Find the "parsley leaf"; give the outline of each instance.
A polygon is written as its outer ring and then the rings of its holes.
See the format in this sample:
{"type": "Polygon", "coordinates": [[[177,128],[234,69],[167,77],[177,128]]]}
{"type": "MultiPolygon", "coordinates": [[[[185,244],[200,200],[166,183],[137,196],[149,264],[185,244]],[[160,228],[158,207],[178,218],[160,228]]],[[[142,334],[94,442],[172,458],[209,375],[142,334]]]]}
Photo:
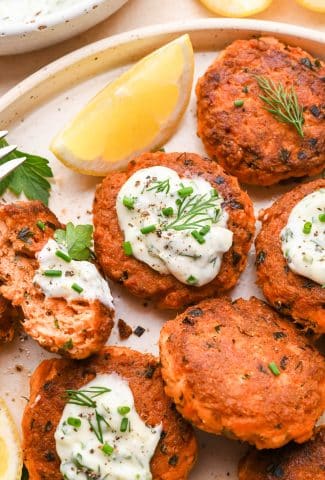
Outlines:
{"type": "Polygon", "coordinates": [[[69,255],[72,259],[77,260],[88,260],[93,257],[90,248],[92,244],[93,225],[79,225],[75,226],[70,221],[67,225],[65,230],[61,229],[56,230],[54,234],[54,239],[60,244],[64,245],[67,249],[69,255]]]}
{"type": "MultiPolygon", "coordinates": [[[[45,179],[47,178],[54,177],[52,171],[48,164],[48,160],[47,159],[16,150],[0,160],[0,165],[16,158],[26,157],[26,161],[0,181],[0,196],[8,189],[18,197],[22,192],[30,200],[39,200],[47,205],[49,198],[51,186],[49,182],[45,179]]],[[[0,148],[8,145],[7,141],[4,139],[0,139],[0,148]]]]}

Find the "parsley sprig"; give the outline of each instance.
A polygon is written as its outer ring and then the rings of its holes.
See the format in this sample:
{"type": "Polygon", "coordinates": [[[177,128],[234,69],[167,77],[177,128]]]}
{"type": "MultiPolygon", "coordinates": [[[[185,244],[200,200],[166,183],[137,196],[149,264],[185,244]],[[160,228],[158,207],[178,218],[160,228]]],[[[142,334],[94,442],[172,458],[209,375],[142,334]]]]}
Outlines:
{"type": "Polygon", "coordinates": [[[285,88],[281,82],[277,84],[272,80],[262,76],[256,76],[257,83],[264,94],[258,97],[269,106],[264,108],[269,112],[280,122],[290,124],[294,126],[301,137],[304,137],[303,126],[304,122],[303,107],[299,104],[297,96],[293,86],[290,88],[285,88]]]}
{"type": "MultiPolygon", "coordinates": [[[[26,157],[25,162],[18,166],[14,171],[7,175],[4,179],[0,181],[0,195],[3,195],[6,190],[8,189],[18,197],[22,192],[30,200],[39,200],[48,205],[51,186],[47,179],[53,177],[52,171],[48,164],[48,160],[41,157],[16,150],[0,160],[0,166],[11,160],[18,158],[26,157]]],[[[0,139],[0,148],[8,146],[8,142],[4,139],[0,139]]]]}
{"type": "Polygon", "coordinates": [[[58,243],[62,245],[66,248],[71,259],[76,260],[88,260],[92,258],[93,254],[91,250],[92,243],[93,225],[79,225],[75,226],[71,221],[67,225],[65,230],[61,229],[56,230],[54,234],[54,238],[58,243]]]}

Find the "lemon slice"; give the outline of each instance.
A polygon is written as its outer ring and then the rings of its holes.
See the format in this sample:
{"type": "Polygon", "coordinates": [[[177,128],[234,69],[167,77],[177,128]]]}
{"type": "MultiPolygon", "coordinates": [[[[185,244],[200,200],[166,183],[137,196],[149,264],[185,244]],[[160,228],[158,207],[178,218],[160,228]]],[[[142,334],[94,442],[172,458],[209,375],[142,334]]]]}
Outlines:
{"type": "Polygon", "coordinates": [[[8,409],[4,401],[0,397],[0,480],[20,480],[22,472],[22,453],[20,445],[19,436],[15,425],[12,419],[8,409]]]}
{"type": "Polygon", "coordinates": [[[111,170],[125,166],[131,158],[142,152],[152,150],[164,144],[173,133],[189,102],[193,80],[194,62],[193,50],[189,36],[184,35],[159,49],[141,60],[94,97],[76,117],[52,142],[51,150],[65,165],[80,173],[104,176],[111,170]]]}
{"type": "Polygon", "coordinates": [[[296,0],[300,5],[310,10],[317,12],[325,13],[325,0],[296,0]]]}
{"type": "Polygon", "coordinates": [[[251,16],[263,11],[272,3],[272,0],[206,0],[200,0],[202,4],[203,4],[214,13],[225,16],[230,17],[242,17],[251,16]]]}

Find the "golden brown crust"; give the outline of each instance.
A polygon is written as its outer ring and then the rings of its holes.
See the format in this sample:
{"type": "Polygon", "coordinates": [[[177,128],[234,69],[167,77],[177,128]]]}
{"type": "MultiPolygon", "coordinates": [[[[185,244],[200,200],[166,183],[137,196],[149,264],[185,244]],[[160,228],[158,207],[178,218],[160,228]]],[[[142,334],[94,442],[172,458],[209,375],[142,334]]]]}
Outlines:
{"type": "Polygon", "coordinates": [[[17,320],[19,316],[19,311],[11,306],[10,302],[6,300],[3,296],[0,295],[0,343],[7,343],[13,340],[15,332],[15,325],[17,320]]]}
{"type": "Polygon", "coordinates": [[[280,233],[287,223],[290,214],[293,207],[307,195],[320,188],[325,188],[325,179],[319,179],[312,182],[300,185],[280,198],[269,208],[260,212],[259,218],[262,223],[262,228],[255,242],[256,250],[257,282],[262,289],[267,300],[280,312],[290,316],[296,321],[318,333],[325,333],[325,289],[320,285],[305,277],[296,274],[290,270],[284,257],[281,248],[280,233]]]}
{"type": "Polygon", "coordinates": [[[241,190],[236,179],[225,174],[222,168],[216,164],[195,154],[183,153],[157,153],[145,153],[130,163],[126,172],[112,172],[97,189],[94,203],[95,249],[98,260],[106,275],[110,278],[121,283],[133,294],[139,297],[156,300],[159,307],[177,309],[228,290],[234,286],[246,265],[247,257],[254,231],[255,222],[252,203],[247,194],[241,190]],[[184,285],[171,275],[162,275],[134,257],[125,256],[122,248],[123,235],[119,227],[115,205],[118,192],[127,179],[139,169],[151,167],[156,165],[160,165],[174,169],[179,175],[187,177],[200,175],[216,187],[225,200],[227,211],[229,215],[228,228],[233,231],[233,244],[230,250],[224,254],[220,272],[212,282],[200,288],[184,285]]]}
{"type": "Polygon", "coordinates": [[[324,480],[325,476],[325,426],[322,426],[313,439],[302,445],[298,445],[293,442],[281,449],[260,452],[253,450],[246,455],[241,461],[239,465],[239,480],[274,480],[278,479],[283,480],[324,480]]]}
{"type": "Polygon", "coordinates": [[[64,394],[66,389],[78,389],[94,378],[96,374],[116,372],[128,381],[134,396],[136,409],[143,421],[152,426],[162,423],[164,433],[161,438],[151,462],[151,469],[153,476],[153,480],[185,480],[195,462],[197,446],[192,428],[178,415],[168,397],[164,394],[162,377],[157,359],[150,355],[146,355],[123,347],[105,347],[98,354],[90,359],[79,362],[63,359],[53,359],[42,362],[32,376],[30,399],[24,413],[22,425],[23,431],[23,438],[24,460],[32,480],[63,480],[59,470],[60,464],[56,453],[54,434],[61,417],[65,404],[64,394]]]}
{"type": "Polygon", "coordinates": [[[84,299],[77,301],[68,301],[62,298],[53,298],[45,297],[40,288],[33,284],[33,278],[38,265],[35,256],[53,235],[56,228],[60,228],[61,224],[52,212],[40,202],[34,201],[4,205],[0,207],[0,292],[14,307],[21,307],[24,316],[23,325],[26,332],[36,340],[45,348],[53,352],[76,358],[84,358],[99,350],[105,343],[111,331],[113,324],[112,316],[113,312],[97,301],[88,301],[84,299]],[[46,224],[45,232],[36,226],[39,219],[46,224]]]}
{"type": "Polygon", "coordinates": [[[253,297],[249,300],[240,299],[233,302],[226,298],[208,300],[188,309],[174,320],[166,322],[162,330],[160,340],[160,349],[163,377],[166,384],[165,391],[174,401],[181,414],[199,428],[212,433],[225,435],[247,441],[259,448],[278,448],[293,439],[299,443],[308,440],[312,435],[315,423],[325,407],[325,364],[323,358],[306,338],[262,301],[253,297]],[[276,377],[268,367],[274,361],[281,373],[276,377]]]}
{"type": "Polygon", "coordinates": [[[239,181],[251,184],[270,185],[291,177],[299,177],[319,173],[325,166],[325,90],[324,85],[325,65],[298,47],[286,46],[274,38],[266,37],[257,39],[235,41],[217,58],[197,84],[196,90],[198,101],[198,134],[201,138],[209,155],[214,158],[230,173],[238,177],[239,181]],[[259,97],[262,93],[253,75],[262,75],[288,86],[294,85],[299,102],[304,108],[304,137],[299,136],[297,130],[291,125],[281,123],[265,110],[265,104],[259,97]],[[236,108],[233,102],[238,99],[244,99],[244,107],[236,108]],[[248,88],[247,94],[243,90],[244,86],[248,88]]]}

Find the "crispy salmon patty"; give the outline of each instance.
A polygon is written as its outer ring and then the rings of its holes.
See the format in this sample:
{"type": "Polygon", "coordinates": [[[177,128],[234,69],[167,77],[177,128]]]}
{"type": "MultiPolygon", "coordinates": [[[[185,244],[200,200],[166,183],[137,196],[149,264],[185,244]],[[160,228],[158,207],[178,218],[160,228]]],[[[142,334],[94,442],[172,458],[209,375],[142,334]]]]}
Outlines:
{"type": "Polygon", "coordinates": [[[195,462],[197,447],[192,428],[183,420],[175,410],[172,403],[164,393],[163,383],[158,362],[156,358],[150,355],[140,353],[123,347],[105,347],[98,354],[90,359],[78,362],[65,359],[57,359],[47,360],[41,363],[32,376],[31,385],[30,399],[24,413],[22,425],[23,431],[23,438],[24,460],[32,480],[63,480],[60,471],[60,461],[56,451],[54,434],[62,415],[66,400],[64,392],[68,389],[78,389],[92,380],[98,374],[104,374],[117,373],[128,381],[134,397],[136,410],[144,422],[148,425],[154,426],[162,423],[163,433],[151,462],[151,469],[153,480],[185,480],[195,462]]]}
{"type": "Polygon", "coordinates": [[[261,185],[270,185],[291,177],[299,177],[319,173],[325,165],[325,65],[300,48],[285,45],[274,38],[267,37],[257,39],[237,40],[224,50],[198,82],[196,89],[198,116],[198,134],[201,138],[208,154],[222,165],[228,173],[237,176],[240,182],[261,185]],[[300,104],[304,110],[303,138],[294,126],[279,121],[265,109],[268,105],[259,97],[266,94],[258,86],[256,76],[262,76],[272,81],[277,85],[281,84],[288,88],[293,86],[300,104]]]}
{"type": "Polygon", "coordinates": [[[94,224],[95,228],[94,239],[96,256],[106,276],[111,279],[123,284],[131,293],[139,297],[155,300],[161,308],[168,308],[177,309],[193,303],[200,300],[228,290],[236,284],[240,274],[245,269],[248,253],[254,232],[255,222],[252,203],[247,194],[241,190],[236,179],[224,173],[223,169],[214,162],[194,154],[184,153],[157,153],[145,153],[131,162],[125,172],[112,172],[97,189],[94,204],[94,224]],[[180,282],[173,275],[163,275],[156,271],[146,264],[131,256],[126,255],[122,247],[124,237],[119,225],[116,209],[116,198],[122,186],[136,171],[158,165],[173,169],[181,176],[190,178],[199,176],[207,181],[220,192],[225,201],[225,208],[229,216],[228,227],[233,233],[233,244],[229,251],[224,254],[220,271],[213,281],[201,287],[197,287],[186,285],[180,282]]]}
{"type": "Polygon", "coordinates": [[[240,462],[239,469],[239,480],[273,480],[277,479],[284,480],[324,480],[325,476],[325,425],[317,433],[313,439],[302,445],[298,445],[292,442],[283,448],[271,451],[264,451],[260,452],[253,450],[240,462]]]}
{"type": "Polygon", "coordinates": [[[319,284],[290,270],[282,251],[280,235],[282,230],[288,222],[288,218],[295,205],[312,192],[325,187],[325,179],[320,179],[299,186],[280,197],[271,207],[260,212],[259,217],[262,223],[262,228],[256,239],[256,253],[257,283],[261,287],[266,298],[279,312],[290,316],[297,322],[318,333],[325,333],[325,289],[319,284]]]}
{"type": "Polygon", "coordinates": [[[306,338],[262,301],[253,297],[249,300],[240,299],[233,302],[226,298],[213,299],[197,304],[164,325],[160,338],[160,349],[163,377],[166,385],[165,391],[175,402],[177,408],[181,414],[199,428],[205,431],[247,441],[259,449],[280,447],[292,440],[300,443],[308,440],[312,435],[315,423],[325,408],[325,363],[323,358],[306,338]]]}
{"type": "Polygon", "coordinates": [[[54,214],[43,204],[36,201],[4,205],[0,207],[0,294],[15,307],[20,307],[24,317],[22,323],[24,330],[42,346],[51,352],[58,353],[74,358],[84,358],[98,351],[105,343],[110,334],[113,324],[113,311],[102,304],[97,300],[88,300],[83,298],[71,301],[62,298],[46,297],[38,286],[33,283],[34,275],[39,266],[36,255],[53,236],[56,229],[63,227],[54,214]],[[45,226],[44,230],[40,229],[37,224],[40,220],[45,226]]]}

